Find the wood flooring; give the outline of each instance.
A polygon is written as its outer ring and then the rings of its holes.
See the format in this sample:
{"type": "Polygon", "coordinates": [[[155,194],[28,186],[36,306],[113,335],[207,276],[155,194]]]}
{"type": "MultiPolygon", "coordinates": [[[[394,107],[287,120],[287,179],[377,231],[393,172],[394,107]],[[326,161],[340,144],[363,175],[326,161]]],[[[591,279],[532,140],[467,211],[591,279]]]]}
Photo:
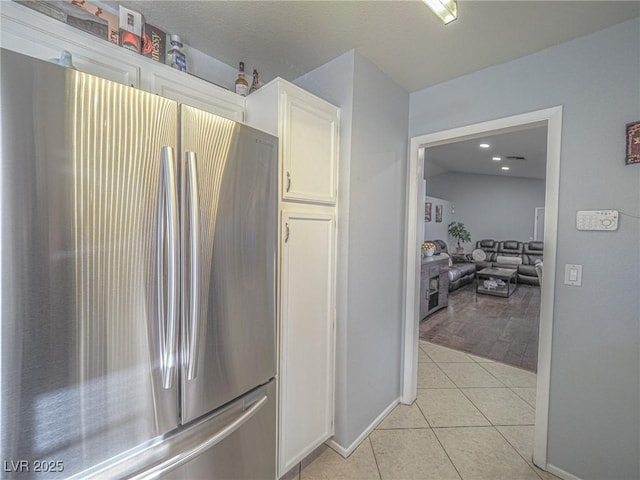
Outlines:
{"type": "Polygon", "coordinates": [[[449,293],[449,306],[421,320],[419,331],[420,338],[437,344],[501,362],[535,372],[537,368],[540,292],[540,287],[520,284],[510,298],[505,298],[475,293],[475,282],[449,293]]]}

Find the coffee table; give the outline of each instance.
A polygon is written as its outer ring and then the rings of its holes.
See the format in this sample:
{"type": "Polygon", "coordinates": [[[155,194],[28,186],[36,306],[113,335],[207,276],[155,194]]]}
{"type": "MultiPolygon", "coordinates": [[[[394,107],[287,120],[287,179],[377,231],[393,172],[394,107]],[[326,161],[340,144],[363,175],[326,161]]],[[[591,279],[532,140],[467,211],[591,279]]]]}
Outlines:
{"type": "Polygon", "coordinates": [[[517,269],[501,268],[486,268],[476,272],[476,293],[499,296],[507,298],[517,289],[517,269]]]}

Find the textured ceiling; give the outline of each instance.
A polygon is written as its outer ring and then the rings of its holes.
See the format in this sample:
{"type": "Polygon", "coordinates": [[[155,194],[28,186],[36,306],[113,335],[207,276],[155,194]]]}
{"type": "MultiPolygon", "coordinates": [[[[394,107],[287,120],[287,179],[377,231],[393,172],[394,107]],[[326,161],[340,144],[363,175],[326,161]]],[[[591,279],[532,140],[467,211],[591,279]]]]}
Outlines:
{"type": "Polygon", "coordinates": [[[459,19],[445,27],[421,1],[138,1],[125,1],[118,2],[142,12],[148,21],[180,35],[187,44],[234,67],[243,60],[249,69],[257,68],[264,83],[277,76],[291,80],[352,49],[356,49],[383,70],[399,85],[411,92],[493,65],[505,62],[598,30],[640,15],[640,2],[590,1],[458,1],[459,19]]]}

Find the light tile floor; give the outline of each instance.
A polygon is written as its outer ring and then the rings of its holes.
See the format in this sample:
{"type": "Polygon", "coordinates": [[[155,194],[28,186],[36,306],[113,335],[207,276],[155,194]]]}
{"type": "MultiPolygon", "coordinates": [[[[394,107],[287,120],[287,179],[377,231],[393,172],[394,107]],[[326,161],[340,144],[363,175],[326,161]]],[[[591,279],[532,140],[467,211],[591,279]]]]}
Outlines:
{"type": "Polygon", "coordinates": [[[535,467],[531,461],[533,446],[536,374],[426,342],[420,341],[417,400],[410,406],[398,405],[346,460],[327,446],[319,448],[283,478],[290,480],[376,479],[381,480],[445,479],[481,480],[556,479],[556,477],[535,467]]]}

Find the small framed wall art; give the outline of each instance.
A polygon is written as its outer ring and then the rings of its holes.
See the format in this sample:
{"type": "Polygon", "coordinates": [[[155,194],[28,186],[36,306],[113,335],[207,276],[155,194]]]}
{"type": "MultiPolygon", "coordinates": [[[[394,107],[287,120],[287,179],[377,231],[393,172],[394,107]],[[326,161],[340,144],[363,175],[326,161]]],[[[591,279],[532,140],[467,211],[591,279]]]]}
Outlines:
{"type": "Polygon", "coordinates": [[[635,164],[640,164],[640,120],[626,125],[626,157],[625,161],[626,165],[635,164]]]}
{"type": "Polygon", "coordinates": [[[443,206],[441,205],[436,205],[436,211],[435,216],[436,216],[435,220],[437,223],[441,223],[442,222],[443,206]]]}
{"type": "Polygon", "coordinates": [[[431,222],[432,214],[432,203],[430,202],[425,202],[425,222],[431,222]]]}

